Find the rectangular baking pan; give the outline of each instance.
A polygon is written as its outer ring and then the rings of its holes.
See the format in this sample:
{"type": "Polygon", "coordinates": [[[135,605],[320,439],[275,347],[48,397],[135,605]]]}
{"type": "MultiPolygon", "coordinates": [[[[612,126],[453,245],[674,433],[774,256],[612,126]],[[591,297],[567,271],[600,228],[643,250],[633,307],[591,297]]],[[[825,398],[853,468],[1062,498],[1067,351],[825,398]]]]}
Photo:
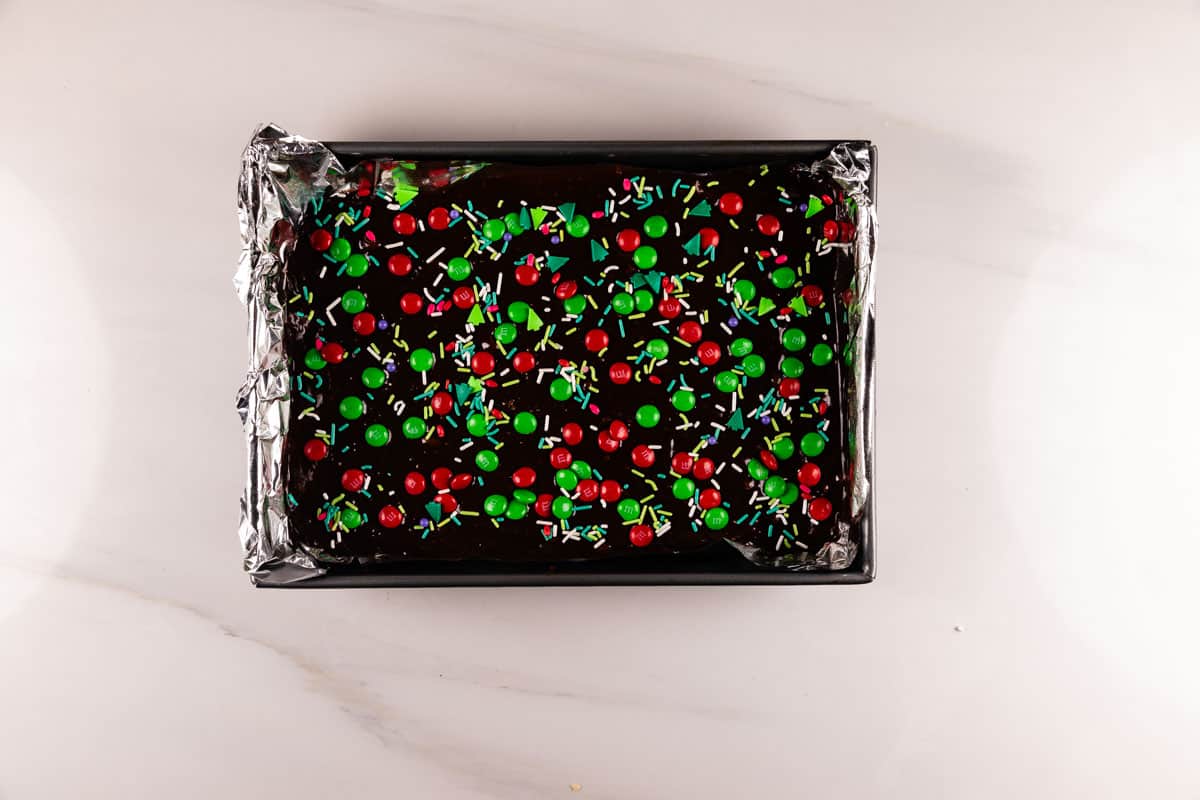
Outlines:
{"type": "MultiPolygon", "coordinates": [[[[732,548],[718,546],[696,553],[647,557],[598,559],[590,561],[519,564],[483,562],[419,562],[368,566],[331,565],[324,576],[291,583],[258,583],[266,588],[286,588],[568,586],[857,584],[870,583],[875,577],[874,480],[859,525],[861,543],[855,560],[848,569],[837,571],[795,571],[754,567],[732,548]]],[[[590,163],[609,161],[683,169],[704,169],[756,163],[772,159],[815,162],[843,140],[725,140],[721,141],[497,141],[329,142],[325,144],[346,165],[365,158],[397,156],[413,160],[484,160],[534,164],[590,163]]],[[[870,195],[876,204],[877,149],[871,145],[870,195]]],[[[874,361],[873,325],[866,346],[869,360],[874,361]]]]}

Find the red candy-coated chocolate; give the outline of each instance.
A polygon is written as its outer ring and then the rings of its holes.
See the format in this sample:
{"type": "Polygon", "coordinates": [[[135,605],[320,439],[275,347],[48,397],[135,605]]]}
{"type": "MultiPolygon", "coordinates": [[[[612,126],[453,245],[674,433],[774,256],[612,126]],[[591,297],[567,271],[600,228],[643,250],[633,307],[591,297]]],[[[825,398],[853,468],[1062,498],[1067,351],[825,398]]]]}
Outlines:
{"type": "Polygon", "coordinates": [[[385,505],[380,510],[378,514],[378,520],[381,526],[388,528],[394,528],[402,524],[404,517],[403,513],[396,507],[391,505],[385,505]]]}
{"type": "Polygon", "coordinates": [[[430,211],[427,218],[429,226],[435,230],[444,230],[449,226],[451,219],[449,211],[443,207],[436,207],[430,211]]]}
{"type": "Polygon", "coordinates": [[[601,329],[592,329],[586,334],[584,340],[585,347],[592,352],[598,352],[608,346],[609,341],[609,337],[607,333],[601,329]]]}
{"type": "Polygon", "coordinates": [[[809,514],[812,519],[819,522],[825,520],[832,514],[833,508],[832,504],[828,499],[822,498],[817,498],[812,500],[809,506],[809,514]]]}
{"type": "Polygon", "coordinates": [[[326,443],[318,439],[311,439],[304,444],[303,451],[305,457],[311,461],[319,461],[325,458],[328,454],[328,447],[326,443]]]}
{"type": "Polygon", "coordinates": [[[620,442],[616,439],[607,431],[601,431],[597,436],[597,441],[598,445],[602,451],[611,453],[617,451],[620,447],[620,442]]]}
{"type": "Polygon", "coordinates": [[[703,331],[700,324],[692,320],[688,320],[681,324],[678,331],[679,337],[690,344],[694,344],[700,341],[703,335],[703,331]]]}
{"type": "Polygon", "coordinates": [[[516,371],[520,373],[526,373],[532,370],[536,365],[536,360],[532,353],[526,351],[522,351],[515,354],[513,358],[513,366],[516,371]]]}
{"type": "Polygon", "coordinates": [[[435,489],[441,490],[448,489],[453,474],[450,468],[442,466],[436,468],[431,472],[430,479],[435,489]]]}
{"type": "Polygon", "coordinates": [[[766,449],[760,451],[759,456],[760,461],[770,470],[774,471],[778,469],[778,461],[775,455],[766,449]]]}
{"type": "Polygon", "coordinates": [[[632,544],[637,547],[645,547],[652,543],[654,536],[653,530],[650,526],[642,524],[633,526],[630,530],[629,537],[632,544]]]}
{"type": "Polygon", "coordinates": [[[720,360],[721,354],[721,347],[716,343],[711,341],[707,341],[701,343],[698,347],[697,354],[699,359],[702,364],[710,366],[715,364],[720,360]]]}
{"type": "Polygon", "coordinates": [[[474,289],[468,286],[461,286],[456,288],[452,294],[452,301],[457,308],[464,310],[472,308],[476,301],[474,289]]]}
{"type": "Polygon", "coordinates": [[[435,501],[441,505],[444,513],[450,514],[458,509],[458,502],[451,494],[440,494],[435,497],[435,501]]]}
{"type": "Polygon", "coordinates": [[[471,368],[474,373],[481,376],[492,372],[495,368],[495,359],[493,355],[486,351],[481,351],[474,354],[471,359],[471,368]]]}
{"type": "Polygon", "coordinates": [[[701,480],[709,480],[715,473],[715,464],[713,460],[706,457],[698,458],[693,467],[693,474],[696,479],[701,480]]]}
{"type": "Polygon", "coordinates": [[[680,301],[673,297],[669,297],[660,301],[657,306],[659,314],[666,319],[675,319],[682,311],[682,305],[680,301]]]}
{"type": "Polygon", "coordinates": [[[698,501],[698,505],[705,510],[718,506],[721,502],[721,495],[719,491],[711,487],[701,491],[698,501]]]}
{"type": "Polygon", "coordinates": [[[768,236],[773,236],[777,234],[780,228],[780,222],[775,216],[768,214],[764,214],[757,219],[757,226],[760,232],[768,236]]]}
{"type": "Polygon", "coordinates": [[[710,227],[700,228],[699,232],[701,248],[706,250],[710,247],[718,245],[720,240],[719,232],[715,229],[710,227]]]}
{"type": "Polygon", "coordinates": [[[539,495],[534,505],[534,509],[537,514],[542,517],[549,517],[551,514],[551,508],[554,498],[551,494],[544,493],[539,495]]]}
{"type": "Polygon", "coordinates": [[[632,369],[629,364],[623,362],[612,364],[609,369],[609,376],[611,381],[616,384],[621,385],[629,383],[632,378],[632,369]]]}
{"type": "Polygon", "coordinates": [[[629,436],[629,428],[622,420],[614,420],[610,425],[608,431],[610,436],[619,441],[625,441],[629,436]]]}
{"type": "Polygon", "coordinates": [[[824,293],[821,287],[813,284],[805,285],[801,290],[801,295],[807,305],[811,307],[819,306],[824,301],[824,293]]]}
{"type": "Polygon", "coordinates": [[[549,458],[551,466],[556,469],[565,469],[569,467],[573,461],[573,457],[571,453],[567,448],[561,447],[556,447],[551,450],[549,458]]]}
{"type": "Polygon", "coordinates": [[[406,254],[396,254],[389,257],[387,265],[389,272],[396,276],[401,277],[405,276],[411,273],[413,267],[411,257],[406,254]]]}
{"type": "Polygon", "coordinates": [[[319,252],[325,252],[331,245],[333,240],[332,236],[327,230],[319,229],[314,231],[310,234],[309,241],[313,249],[319,252]]]}
{"type": "Polygon", "coordinates": [[[619,248],[626,252],[631,252],[637,248],[640,244],[640,235],[638,231],[631,229],[626,229],[619,232],[616,237],[616,241],[619,248]]]}
{"type": "Polygon", "coordinates": [[[782,397],[789,399],[793,399],[799,396],[801,388],[800,380],[796,378],[785,378],[780,381],[780,393],[782,397]]]}
{"type": "Polygon", "coordinates": [[[366,474],[361,470],[352,468],[345,471],[341,478],[342,485],[345,490],[351,492],[356,492],[361,490],[365,484],[366,478],[366,474]]]}
{"type": "Polygon", "coordinates": [[[598,482],[593,479],[585,479],[580,481],[577,487],[577,491],[579,499],[585,502],[593,502],[599,497],[600,491],[600,486],[598,482]]]}
{"type": "Polygon", "coordinates": [[[691,455],[685,452],[679,452],[674,455],[672,459],[672,470],[679,475],[686,475],[693,469],[694,460],[691,455]]]}
{"type": "Polygon", "coordinates": [[[655,453],[648,445],[639,445],[633,449],[631,456],[633,463],[640,468],[647,468],[653,465],[655,461],[655,453]]]}
{"type": "Polygon", "coordinates": [[[472,475],[468,473],[458,473],[450,480],[450,488],[456,491],[460,491],[472,485],[474,479],[472,475]]]}
{"type": "Polygon", "coordinates": [[[739,194],[732,192],[727,192],[720,197],[718,201],[718,206],[721,212],[730,216],[734,216],[740,213],[743,208],[743,200],[739,194]]]}
{"type": "Polygon", "coordinates": [[[353,317],[352,324],[353,330],[360,335],[366,336],[372,334],[376,328],[376,318],[369,312],[360,312],[353,317]]]}
{"type": "Polygon", "coordinates": [[[581,426],[573,422],[565,424],[562,428],[562,435],[565,442],[569,445],[574,446],[579,444],[583,438],[583,430],[581,426]]]}
{"type": "Polygon", "coordinates": [[[821,479],[821,471],[818,465],[810,462],[803,465],[797,472],[797,478],[800,483],[806,486],[815,486],[821,479]]]}
{"type": "Polygon", "coordinates": [[[418,472],[409,472],[404,479],[404,489],[411,495],[417,495],[423,493],[426,488],[426,480],[422,474],[418,472]]]}
{"type": "Polygon", "coordinates": [[[326,343],[320,351],[321,357],[330,364],[338,364],[345,360],[346,354],[345,348],[341,345],[336,343],[326,343]]]}
{"type": "Polygon", "coordinates": [[[565,280],[556,285],[554,291],[556,297],[560,300],[565,300],[574,296],[578,290],[577,283],[572,280],[565,280]]]}
{"type": "Polygon", "coordinates": [[[534,286],[538,281],[539,277],[539,273],[536,267],[528,264],[524,264],[517,267],[515,271],[516,281],[523,286],[534,286]]]}
{"type": "Polygon", "coordinates": [[[447,392],[443,391],[439,391],[432,396],[430,403],[432,410],[439,415],[448,415],[453,410],[453,397],[447,392]]]}
{"type": "Polygon", "coordinates": [[[406,236],[414,233],[417,228],[417,220],[410,214],[402,212],[396,215],[393,219],[393,228],[397,234],[406,236]]]}
{"type": "Polygon", "coordinates": [[[600,485],[600,498],[606,502],[617,502],[621,497],[622,492],[619,484],[616,480],[606,479],[600,485]]]}
{"type": "Polygon", "coordinates": [[[536,479],[536,471],[531,467],[526,466],[518,468],[513,474],[512,477],[513,484],[519,488],[526,488],[532,485],[536,479]]]}
{"type": "Polygon", "coordinates": [[[400,300],[400,307],[403,312],[410,315],[414,315],[420,312],[424,304],[422,297],[418,294],[410,292],[403,295],[400,300]]]}

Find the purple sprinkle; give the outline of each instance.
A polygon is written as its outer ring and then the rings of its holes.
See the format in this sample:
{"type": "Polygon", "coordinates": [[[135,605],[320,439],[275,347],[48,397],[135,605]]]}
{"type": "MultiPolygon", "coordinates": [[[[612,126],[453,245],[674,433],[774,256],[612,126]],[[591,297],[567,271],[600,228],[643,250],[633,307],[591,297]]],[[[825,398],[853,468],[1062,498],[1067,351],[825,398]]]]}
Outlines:
{"type": "Polygon", "coordinates": [[[728,326],[732,328],[738,326],[739,320],[735,317],[731,317],[727,322],[728,326]]]}
{"type": "Polygon", "coordinates": [[[503,240],[506,241],[511,241],[513,237],[511,233],[509,232],[505,232],[503,236],[503,240]]]}
{"type": "Polygon", "coordinates": [[[430,519],[425,517],[424,517],[419,520],[419,525],[424,528],[430,524],[430,519]]]}
{"type": "Polygon", "coordinates": [[[393,362],[386,363],[386,371],[391,373],[396,371],[396,366],[393,362]]]}
{"type": "Polygon", "coordinates": [[[799,210],[802,212],[807,212],[808,207],[808,203],[801,203],[799,206],[799,210]]]}
{"type": "Polygon", "coordinates": [[[718,440],[716,436],[709,436],[708,439],[708,444],[710,445],[714,445],[716,444],[718,440]]]}
{"type": "Polygon", "coordinates": [[[377,328],[380,330],[386,330],[389,324],[386,320],[380,319],[377,323],[377,328]]]}
{"type": "Polygon", "coordinates": [[[451,210],[449,215],[451,219],[457,219],[460,215],[459,211],[455,210],[451,210]]]}
{"type": "Polygon", "coordinates": [[[560,237],[557,235],[553,235],[550,240],[552,244],[559,244],[560,242],[560,237]]]}
{"type": "Polygon", "coordinates": [[[770,416],[768,415],[764,415],[760,417],[760,422],[765,425],[770,423],[770,416]]]}

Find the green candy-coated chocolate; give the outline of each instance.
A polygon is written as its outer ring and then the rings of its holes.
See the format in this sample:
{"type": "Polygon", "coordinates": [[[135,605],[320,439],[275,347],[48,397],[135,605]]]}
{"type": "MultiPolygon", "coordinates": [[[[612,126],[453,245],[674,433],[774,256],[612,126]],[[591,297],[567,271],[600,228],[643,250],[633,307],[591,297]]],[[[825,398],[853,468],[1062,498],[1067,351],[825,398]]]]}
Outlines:
{"type": "Polygon", "coordinates": [[[572,389],[570,383],[565,379],[560,377],[553,380],[550,385],[549,390],[551,397],[559,401],[564,401],[568,399],[572,396],[572,389]]]}
{"type": "Polygon", "coordinates": [[[590,224],[586,216],[580,215],[575,215],[566,226],[567,233],[573,237],[580,238],[587,236],[590,230],[590,224]]]}
{"type": "Polygon", "coordinates": [[[757,378],[765,374],[766,370],[766,361],[762,356],[755,354],[747,355],[742,361],[741,366],[744,372],[748,377],[757,378]]]}
{"type": "Polygon", "coordinates": [[[360,254],[354,254],[345,259],[345,265],[346,273],[352,277],[361,277],[367,273],[369,264],[366,257],[360,254]]]}
{"type": "Polygon", "coordinates": [[[531,489],[514,489],[513,496],[517,502],[528,505],[536,502],[537,496],[531,489]]]}
{"type": "Polygon", "coordinates": [[[348,290],[342,295],[341,302],[342,309],[348,313],[355,314],[359,313],[365,309],[367,304],[365,296],[361,291],[355,290],[348,290]]]}
{"type": "Polygon", "coordinates": [[[722,530],[729,524],[729,514],[727,510],[721,507],[714,507],[706,511],[703,517],[704,524],[711,530],[722,530]]]}
{"type": "Polygon", "coordinates": [[[427,430],[425,422],[419,417],[411,416],[404,419],[402,426],[402,431],[405,437],[409,439],[418,439],[424,436],[427,430]]]}
{"type": "Polygon", "coordinates": [[[653,293],[646,289],[637,289],[634,295],[636,309],[640,312],[649,312],[655,305],[655,298],[653,293]]]}
{"type": "Polygon", "coordinates": [[[731,393],[737,390],[740,383],[738,376],[731,371],[726,370],[718,373],[714,379],[714,385],[717,390],[724,393],[731,393]]]}
{"type": "Polygon", "coordinates": [[[359,527],[363,521],[362,514],[355,509],[347,508],[341,510],[339,514],[339,520],[348,528],[353,529],[359,527]]]}
{"type": "Polygon", "coordinates": [[[810,457],[814,457],[820,455],[825,448],[825,441],[817,432],[811,432],[806,434],[802,437],[800,446],[803,454],[810,457]]]}
{"type": "Polygon", "coordinates": [[[617,314],[626,315],[633,313],[635,306],[635,301],[634,297],[626,292],[620,292],[613,296],[611,303],[613,309],[617,314]]]}
{"type": "Polygon", "coordinates": [[[694,409],[697,405],[697,401],[695,393],[686,389],[679,389],[674,392],[672,396],[672,404],[678,411],[686,413],[694,409]]]}
{"type": "Polygon", "coordinates": [[[516,301],[508,305],[507,312],[509,317],[514,323],[522,324],[526,322],[529,316],[530,306],[525,301],[516,301]]]}
{"type": "Polygon", "coordinates": [[[429,349],[423,348],[419,348],[412,351],[409,358],[410,367],[417,372],[425,372],[433,367],[435,360],[433,353],[429,349]]]}
{"type": "Polygon", "coordinates": [[[556,471],[555,476],[555,481],[556,485],[565,490],[570,491],[574,490],[577,486],[579,482],[579,476],[573,471],[569,469],[561,469],[556,471]]]}
{"type": "Polygon", "coordinates": [[[459,281],[465,280],[471,275],[471,267],[470,263],[466,258],[459,256],[450,259],[447,264],[447,273],[452,280],[459,281]]]}
{"type": "Polygon", "coordinates": [[[561,496],[554,499],[551,506],[551,510],[555,517],[564,520],[570,517],[574,510],[574,506],[571,500],[561,496]]]}
{"type": "Polygon", "coordinates": [[[785,289],[794,285],[797,279],[797,274],[795,270],[790,267],[783,266],[772,271],[771,276],[772,283],[778,288],[785,289]]]}
{"type": "Polygon", "coordinates": [[[740,358],[750,354],[753,350],[753,343],[749,338],[741,337],[736,339],[730,344],[729,349],[731,355],[740,358]]]}
{"type": "Polygon", "coordinates": [[[654,358],[660,360],[665,359],[669,353],[669,343],[664,339],[658,337],[647,342],[645,346],[648,353],[654,358]]]}
{"type": "Polygon", "coordinates": [[[524,231],[520,221],[520,215],[514,212],[508,212],[503,219],[508,232],[516,236],[524,231]]]}
{"type": "Polygon", "coordinates": [[[340,401],[339,406],[339,412],[345,418],[351,420],[357,419],[362,416],[365,410],[365,404],[361,399],[355,396],[348,396],[340,401]]]}
{"type": "Polygon", "coordinates": [[[618,502],[617,507],[618,514],[624,521],[630,521],[638,518],[641,512],[641,508],[639,503],[636,499],[630,498],[624,498],[618,502]]]}
{"type": "Polygon", "coordinates": [[[784,493],[778,498],[780,503],[784,505],[793,505],[799,498],[800,494],[799,489],[795,483],[787,482],[784,493]]]}
{"type": "Polygon", "coordinates": [[[581,460],[574,460],[569,468],[582,480],[584,480],[592,477],[592,469],[588,463],[588,462],[581,460]]]}
{"type": "Polygon", "coordinates": [[[669,224],[665,217],[659,215],[655,215],[648,218],[643,225],[643,229],[649,238],[660,238],[666,234],[669,228],[669,224]]]}
{"type": "Polygon", "coordinates": [[[380,424],[372,424],[365,431],[364,436],[366,443],[371,446],[378,447],[385,445],[390,441],[391,434],[389,430],[384,426],[380,424]]]}
{"type": "Polygon", "coordinates": [[[763,491],[769,498],[776,498],[782,496],[786,489],[786,483],[784,479],[777,475],[772,475],[766,479],[763,485],[763,491]]]}
{"type": "Polygon", "coordinates": [[[747,470],[751,477],[755,480],[761,481],[767,478],[769,474],[767,467],[758,459],[752,458],[747,463],[747,470]]]}
{"type": "Polygon", "coordinates": [[[657,253],[655,249],[648,245],[642,245],[635,249],[633,256],[634,263],[639,269],[646,270],[652,269],[657,264],[657,253]]]}
{"type": "Polygon", "coordinates": [[[796,328],[786,330],[783,336],[782,341],[783,346],[786,350],[795,352],[803,349],[807,341],[806,335],[804,331],[796,328]]]}
{"type": "Polygon", "coordinates": [[[784,358],[781,364],[781,371],[784,376],[794,378],[798,377],[804,372],[804,363],[798,358],[789,356],[784,358]]]}
{"type": "Polygon", "coordinates": [[[813,348],[811,356],[813,364],[817,366],[823,366],[829,364],[833,359],[833,349],[827,344],[822,343],[817,345],[813,348]]]}
{"type": "Polygon", "coordinates": [[[484,500],[483,509],[488,516],[495,517],[503,515],[508,508],[509,502],[507,498],[498,494],[491,494],[484,500]]]}
{"type": "Polygon", "coordinates": [[[310,348],[305,355],[305,364],[308,369],[313,370],[319,370],[325,367],[327,363],[322,357],[316,348],[310,348]]]}
{"type": "Polygon", "coordinates": [[[691,498],[695,491],[695,484],[692,479],[684,477],[680,477],[672,484],[672,493],[675,498],[679,500],[685,500],[691,498]]]}
{"type": "Polygon", "coordinates": [[[661,419],[661,414],[659,410],[656,406],[650,404],[646,404],[639,407],[635,414],[636,423],[645,428],[651,428],[657,426],[661,419]]]}
{"type": "Polygon", "coordinates": [[[472,435],[478,437],[486,436],[489,428],[489,421],[487,416],[481,413],[476,413],[469,416],[466,422],[467,431],[472,435]]]}
{"type": "Polygon", "coordinates": [[[564,310],[567,314],[576,316],[582,314],[588,305],[585,297],[577,294],[563,301],[564,310]]]}
{"type": "Polygon", "coordinates": [[[511,520],[520,520],[527,516],[529,508],[529,504],[517,501],[513,501],[508,506],[506,512],[506,517],[511,520]]]}
{"type": "Polygon", "coordinates": [[[538,423],[537,419],[532,413],[523,411],[515,415],[513,419],[513,424],[514,428],[518,433],[527,435],[536,431],[538,427],[538,423]]]}
{"type": "Polygon", "coordinates": [[[351,255],[351,247],[350,242],[343,238],[337,238],[331,244],[328,250],[330,257],[339,262],[345,261],[351,255]]]}
{"type": "Polygon", "coordinates": [[[772,451],[779,459],[784,460],[791,458],[795,451],[795,445],[793,441],[790,437],[785,437],[774,444],[772,451]]]}
{"type": "Polygon", "coordinates": [[[376,389],[382,387],[386,381],[387,377],[387,373],[382,369],[375,367],[368,367],[363,370],[361,377],[361,381],[367,388],[376,389]]]}
{"type": "Polygon", "coordinates": [[[486,472],[492,472],[496,470],[499,465],[500,458],[493,450],[483,450],[476,454],[475,460],[476,466],[480,469],[486,472]]]}
{"type": "Polygon", "coordinates": [[[733,290],[735,294],[743,303],[747,303],[754,299],[757,294],[757,289],[753,282],[748,279],[739,279],[734,284],[733,290]]]}
{"type": "Polygon", "coordinates": [[[490,241],[494,241],[502,238],[506,230],[505,222],[500,219],[492,218],[483,223],[482,230],[484,237],[490,241]]]}
{"type": "Polygon", "coordinates": [[[495,330],[495,337],[498,342],[502,344],[509,344],[516,340],[518,334],[516,326],[511,323],[504,323],[497,326],[495,330]]]}

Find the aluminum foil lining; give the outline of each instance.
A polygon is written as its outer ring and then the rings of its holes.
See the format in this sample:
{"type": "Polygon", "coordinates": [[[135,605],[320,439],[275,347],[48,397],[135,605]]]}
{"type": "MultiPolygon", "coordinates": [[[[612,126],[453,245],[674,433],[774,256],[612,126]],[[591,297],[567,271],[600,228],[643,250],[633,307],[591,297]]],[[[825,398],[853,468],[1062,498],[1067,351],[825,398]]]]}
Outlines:
{"type": "MultiPolygon", "coordinates": [[[[285,312],[282,290],[284,264],[295,243],[294,233],[306,203],[329,187],[335,191],[352,189],[356,180],[323,143],[290,134],[271,124],[258,127],[244,153],[238,188],[238,213],[243,245],[233,283],[248,313],[249,365],[245,380],[237,394],[237,406],[247,441],[247,479],[241,503],[240,536],[244,552],[244,567],[258,585],[281,585],[307,580],[325,574],[326,568],[293,543],[288,530],[283,454],[289,416],[290,377],[283,347],[285,312]]],[[[823,546],[813,559],[798,568],[844,570],[854,563],[865,529],[861,526],[870,510],[873,473],[874,336],[874,272],[877,219],[870,186],[872,168],[870,148],[862,142],[836,145],[826,157],[806,168],[814,174],[835,180],[850,202],[856,231],[854,240],[846,245],[856,273],[856,298],[849,308],[855,355],[847,400],[852,449],[851,517],[840,525],[837,538],[823,546]]],[[[397,197],[407,186],[419,191],[433,179],[420,162],[379,160],[374,163],[384,189],[397,197]]],[[[450,170],[438,170],[437,181],[462,180],[487,165],[481,162],[452,162],[450,170]]]]}

